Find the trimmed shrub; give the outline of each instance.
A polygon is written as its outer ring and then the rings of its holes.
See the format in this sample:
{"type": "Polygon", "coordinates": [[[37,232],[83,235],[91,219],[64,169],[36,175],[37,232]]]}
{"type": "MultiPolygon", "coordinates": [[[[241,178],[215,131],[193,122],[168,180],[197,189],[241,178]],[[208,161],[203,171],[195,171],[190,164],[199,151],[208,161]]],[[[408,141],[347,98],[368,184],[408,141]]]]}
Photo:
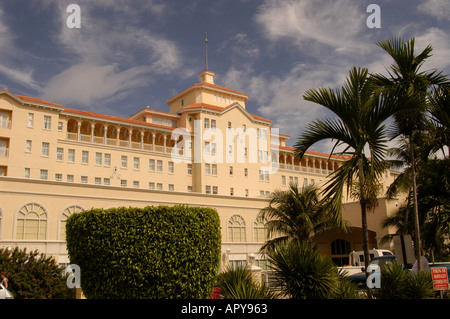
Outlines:
{"type": "Polygon", "coordinates": [[[66,222],[66,240],[71,263],[77,264],[81,271],[81,285],[84,295],[88,298],[106,299],[111,298],[124,298],[128,299],[149,298],[169,299],[182,298],[208,298],[213,291],[220,262],[221,238],[219,215],[214,209],[178,205],[173,207],[165,206],[150,206],[142,209],[132,208],[94,209],[71,215],[66,222]]]}

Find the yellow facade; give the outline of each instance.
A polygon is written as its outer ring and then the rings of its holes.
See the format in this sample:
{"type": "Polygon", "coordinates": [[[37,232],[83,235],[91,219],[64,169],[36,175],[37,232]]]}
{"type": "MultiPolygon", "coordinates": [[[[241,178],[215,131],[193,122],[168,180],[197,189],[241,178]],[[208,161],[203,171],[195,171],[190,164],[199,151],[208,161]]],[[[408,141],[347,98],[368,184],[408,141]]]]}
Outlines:
{"type": "MultiPolygon", "coordinates": [[[[245,108],[248,95],[214,84],[214,72],[204,71],[200,76],[201,81],[167,100],[170,111],[165,112],[144,108],[129,118],[123,118],[72,109],[43,100],[17,95],[5,89],[0,91],[0,246],[5,247],[17,246],[35,249],[56,257],[60,263],[69,263],[64,238],[64,221],[71,214],[86,209],[134,206],[186,204],[194,206],[209,206],[217,209],[221,219],[223,261],[246,262],[252,253],[260,265],[264,264],[258,252],[264,241],[264,228],[258,216],[261,209],[268,205],[270,193],[277,189],[287,189],[290,182],[301,185],[322,182],[344,162],[344,158],[308,151],[300,164],[295,158],[293,149],[285,145],[288,137],[272,125],[271,121],[250,113],[245,108]]],[[[389,232],[381,227],[380,221],[394,211],[397,201],[380,199],[380,204],[374,213],[369,215],[369,227],[374,236],[373,246],[378,246],[380,238],[389,232]]],[[[359,205],[350,201],[344,204],[344,216],[357,229],[361,227],[359,205]]],[[[393,181],[395,173],[386,170],[384,188],[393,181]]],[[[324,252],[329,251],[330,242],[320,241],[324,252]]],[[[356,239],[351,249],[359,249],[356,239]]]]}

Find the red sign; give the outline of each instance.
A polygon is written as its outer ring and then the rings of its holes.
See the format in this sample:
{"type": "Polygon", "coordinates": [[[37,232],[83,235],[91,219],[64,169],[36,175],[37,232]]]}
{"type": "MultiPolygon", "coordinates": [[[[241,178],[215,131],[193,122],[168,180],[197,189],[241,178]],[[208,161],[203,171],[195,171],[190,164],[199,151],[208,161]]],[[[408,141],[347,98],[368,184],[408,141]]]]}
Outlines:
{"type": "Polygon", "coordinates": [[[445,290],[449,289],[449,284],[447,270],[446,268],[432,268],[431,271],[432,272],[433,286],[434,290],[445,290]]]}

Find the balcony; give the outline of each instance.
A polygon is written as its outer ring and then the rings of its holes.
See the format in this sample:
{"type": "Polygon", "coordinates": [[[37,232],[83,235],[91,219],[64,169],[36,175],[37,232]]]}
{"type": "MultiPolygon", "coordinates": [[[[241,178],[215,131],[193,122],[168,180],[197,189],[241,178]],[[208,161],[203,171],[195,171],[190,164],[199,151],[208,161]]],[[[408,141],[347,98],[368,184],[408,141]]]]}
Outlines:
{"type": "Polygon", "coordinates": [[[152,130],[131,129],[127,127],[122,127],[114,125],[106,125],[98,123],[94,124],[87,121],[78,122],[74,119],[70,119],[67,126],[66,139],[70,141],[76,141],[85,143],[100,144],[109,146],[162,153],[167,154],[171,154],[175,141],[171,139],[171,133],[152,130]]]}

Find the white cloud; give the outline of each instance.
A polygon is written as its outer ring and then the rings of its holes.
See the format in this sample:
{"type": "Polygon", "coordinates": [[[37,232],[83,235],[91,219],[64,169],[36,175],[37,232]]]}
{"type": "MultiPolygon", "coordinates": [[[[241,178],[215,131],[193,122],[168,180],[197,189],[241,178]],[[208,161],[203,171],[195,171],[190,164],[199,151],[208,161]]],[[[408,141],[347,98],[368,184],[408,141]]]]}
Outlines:
{"type": "Polygon", "coordinates": [[[436,69],[442,70],[446,69],[448,75],[450,71],[450,39],[448,34],[448,30],[445,31],[441,29],[435,28],[428,29],[422,34],[416,37],[416,46],[417,54],[423,50],[427,45],[431,44],[433,48],[432,56],[427,59],[423,66],[423,70],[436,69]]]}
{"type": "Polygon", "coordinates": [[[450,22],[450,5],[448,1],[449,0],[427,0],[422,3],[418,6],[418,10],[425,13],[430,15],[436,17],[441,20],[449,20],[450,22]]]}
{"type": "Polygon", "coordinates": [[[337,0],[335,1],[323,0],[310,1],[306,0],[294,1],[279,0],[275,1],[266,1],[259,9],[258,13],[255,17],[255,21],[263,27],[265,36],[272,41],[281,40],[285,40],[306,51],[313,55],[325,46],[334,51],[343,53],[364,50],[368,49],[360,40],[361,32],[366,26],[365,22],[366,18],[365,8],[363,8],[359,2],[348,0],[337,0]]]}
{"type": "Polygon", "coordinates": [[[136,20],[141,11],[147,9],[156,14],[162,14],[165,4],[159,4],[154,1],[138,6],[133,6],[123,0],[107,1],[94,1],[79,2],[81,10],[81,29],[71,29],[66,27],[65,20],[68,15],[66,11],[67,3],[55,2],[59,7],[60,28],[56,40],[64,49],[70,59],[66,69],[52,77],[44,87],[42,95],[48,98],[56,99],[62,103],[77,103],[90,104],[100,101],[104,101],[113,97],[125,97],[124,93],[134,88],[140,88],[148,84],[153,75],[167,75],[180,67],[182,58],[176,43],[139,26],[136,20]],[[102,10],[110,10],[109,15],[102,15],[98,12],[102,10]]]}
{"type": "Polygon", "coordinates": [[[89,107],[97,100],[109,98],[110,99],[119,94],[136,88],[141,87],[147,83],[144,79],[148,70],[144,67],[136,67],[128,69],[124,71],[119,71],[117,65],[113,65],[99,66],[94,64],[82,63],[73,66],[55,76],[49,81],[44,89],[44,98],[50,98],[57,101],[61,101],[61,103],[82,103],[89,107]]]}

